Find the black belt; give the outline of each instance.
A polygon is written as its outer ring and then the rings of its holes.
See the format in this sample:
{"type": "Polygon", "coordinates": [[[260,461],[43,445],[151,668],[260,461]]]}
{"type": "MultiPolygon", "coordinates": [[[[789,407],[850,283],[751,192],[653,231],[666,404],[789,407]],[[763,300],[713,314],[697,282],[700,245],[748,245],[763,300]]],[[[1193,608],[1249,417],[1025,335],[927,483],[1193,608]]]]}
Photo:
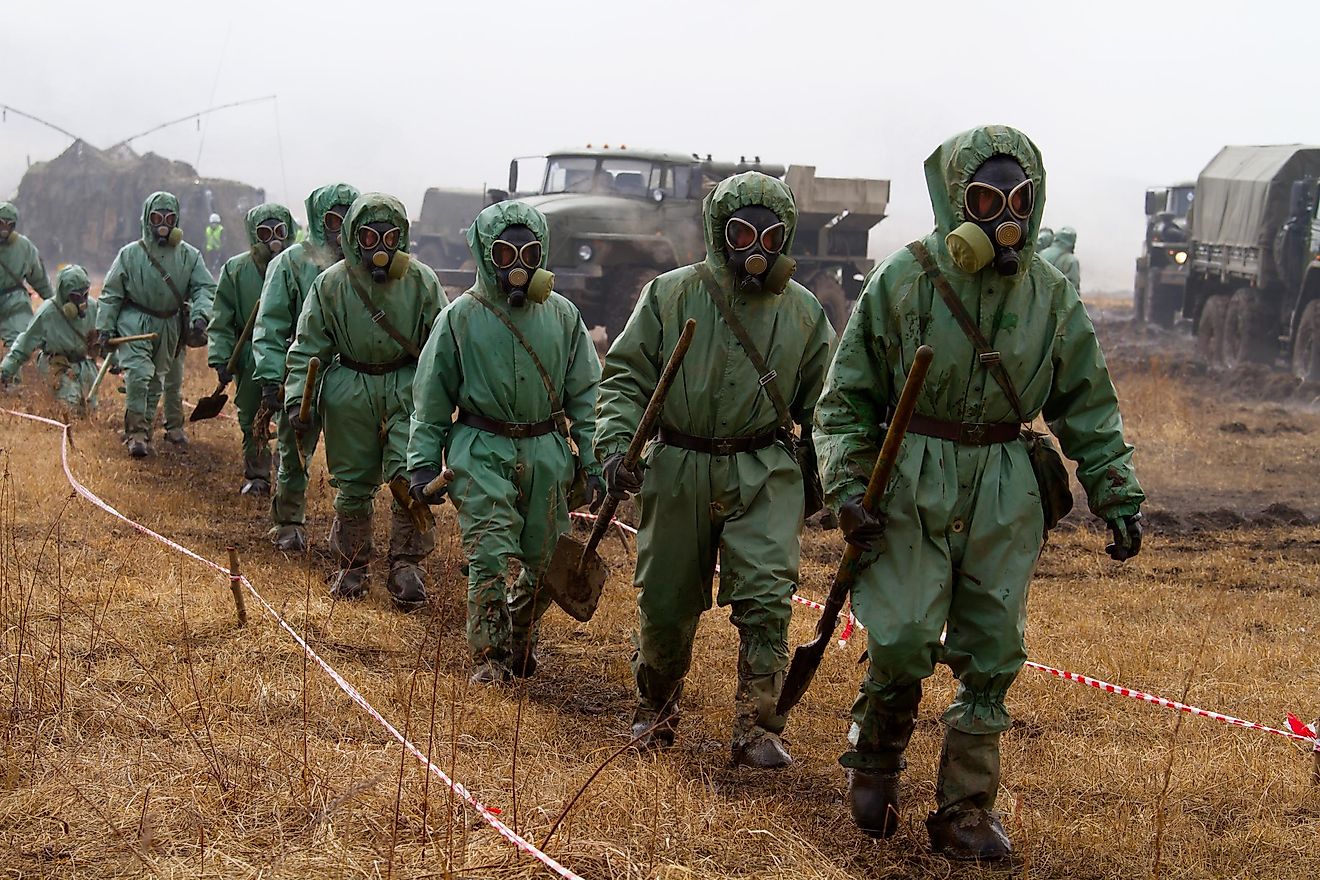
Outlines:
{"type": "Polygon", "coordinates": [[[719,456],[754,451],[772,446],[780,438],[780,430],[775,428],[757,435],[714,438],[691,435],[663,426],[658,429],[658,438],[661,443],[692,451],[719,456]]]}
{"type": "Polygon", "coordinates": [[[370,375],[384,375],[392,373],[416,363],[416,360],[409,355],[404,355],[393,361],[382,363],[368,363],[356,361],[340,353],[337,358],[341,364],[357,372],[370,375]]]}
{"type": "Polygon", "coordinates": [[[180,313],[178,308],[167,311],[153,309],[137,302],[130,297],[125,296],[125,305],[161,319],[168,319],[173,318],[180,313]]]}
{"type": "Polygon", "coordinates": [[[1021,425],[1015,422],[995,423],[981,423],[946,421],[914,413],[908,427],[909,433],[949,440],[962,445],[977,446],[986,446],[1010,442],[1017,439],[1021,433],[1021,425]]]}
{"type": "Polygon", "coordinates": [[[558,421],[553,418],[531,423],[513,423],[486,417],[460,409],[456,422],[487,432],[514,439],[522,439],[536,437],[558,431],[558,421]]]}

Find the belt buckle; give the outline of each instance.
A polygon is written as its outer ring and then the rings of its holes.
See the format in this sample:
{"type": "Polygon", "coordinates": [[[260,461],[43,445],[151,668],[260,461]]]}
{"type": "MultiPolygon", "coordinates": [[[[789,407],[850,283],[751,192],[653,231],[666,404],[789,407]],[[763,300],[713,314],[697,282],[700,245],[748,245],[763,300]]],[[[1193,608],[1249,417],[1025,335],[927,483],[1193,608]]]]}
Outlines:
{"type": "Polygon", "coordinates": [[[735,441],[731,438],[712,438],[712,454],[721,456],[735,454],[735,441]]]}
{"type": "Polygon", "coordinates": [[[977,446],[986,445],[986,439],[988,431],[988,425],[981,423],[965,423],[962,428],[963,442],[969,445],[975,445],[977,446]]]}

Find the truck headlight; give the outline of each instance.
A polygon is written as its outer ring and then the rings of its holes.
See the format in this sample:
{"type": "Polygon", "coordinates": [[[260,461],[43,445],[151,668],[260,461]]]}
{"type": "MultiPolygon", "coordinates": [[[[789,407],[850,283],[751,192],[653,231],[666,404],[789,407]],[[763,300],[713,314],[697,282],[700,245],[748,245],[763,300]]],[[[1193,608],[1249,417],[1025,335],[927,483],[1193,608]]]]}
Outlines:
{"type": "Polygon", "coordinates": [[[577,249],[577,256],[580,262],[587,262],[591,260],[594,252],[590,245],[584,244],[577,249]]]}
{"type": "Polygon", "coordinates": [[[1185,264],[1188,258],[1188,255],[1186,251],[1178,251],[1173,254],[1173,258],[1176,264],[1181,265],[1185,264]]]}

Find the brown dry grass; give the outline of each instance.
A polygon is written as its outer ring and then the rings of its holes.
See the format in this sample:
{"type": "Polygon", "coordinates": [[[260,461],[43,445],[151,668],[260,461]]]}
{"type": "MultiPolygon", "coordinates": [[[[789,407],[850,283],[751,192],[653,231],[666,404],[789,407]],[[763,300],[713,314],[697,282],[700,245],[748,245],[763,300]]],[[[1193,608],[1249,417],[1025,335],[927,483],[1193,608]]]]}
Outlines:
{"type": "MultiPolygon", "coordinates": [[[[71,499],[58,468],[58,432],[0,416],[7,471],[0,497],[0,693],[6,713],[0,771],[0,865],[13,877],[546,877],[461,806],[335,688],[255,606],[247,629],[236,629],[226,581],[71,499]]],[[[389,718],[524,834],[538,841],[598,764],[625,742],[632,701],[627,634],[633,619],[625,550],[611,540],[606,551],[617,568],[600,615],[582,626],[553,611],[546,622],[542,672],[523,689],[479,690],[467,687],[459,556],[451,509],[442,512],[440,546],[431,563],[437,602],[427,615],[400,617],[383,602],[379,569],[369,602],[335,606],[323,596],[324,558],[286,559],[265,544],[263,508],[238,498],[236,428],[222,419],[198,427],[192,449],[131,464],[111,435],[117,411],[76,430],[75,470],[86,483],[123,511],[219,561],[234,542],[256,586],[389,718]],[[515,775],[513,723],[522,707],[515,775]]],[[[1283,740],[1190,718],[1174,737],[1172,713],[1024,671],[1009,700],[1018,723],[1006,737],[1003,807],[1025,877],[1151,876],[1157,809],[1163,813],[1163,877],[1299,877],[1320,869],[1320,789],[1309,786],[1311,758],[1283,740]]],[[[703,622],[678,747],[659,757],[622,756],[606,767],[549,844],[551,854],[588,878],[976,876],[927,853],[921,820],[931,805],[939,716],[953,686],[945,672],[932,681],[910,757],[904,827],[891,843],[875,843],[852,831],[841,801],[840,753],[862,645],[831,651],[789,730],[798,765],[779,775],[732,770],[726,762],[735,647],[725,615],[717,610],[703,622]]],[[[1175,697],[1190,680],[1190,702],[1278,725],[1287,710],[1317,714],[1320,529],[1310,526],[1155,533],[1141,558],[1119,568],[1102,556],[1103,535],[1087,528],[1063,532],[1046,549],[1033,590],[1028,646],[1034,659],[1175,697]]],[[[1318,480],[1289,458],[1299,441],[1313,462],[1315,417],[1290,413],[1310,434],[1221,434],[1198,427],[1207,400],[1153,374],[1123,378],[1129,421],[1154,507],[1207,510],[1279,479],[1308,499],[1318,480]],[[1244,444],[1230,470],[1218,465],[1222,437],[1244,444]],[[1197,482],[1213,485],[1205,499],[1188,493],[1197,482]]],[[[839,548],[835,536],[811,532],[805,542],[803,592],[822,597],[839,548]]],[[[313,536],[324,542],[331,492],[319,476],[312,490],[313,536]]],[[[792,640],[806,640],[815,617],[799,608],[792,640]]],[[[1274,416],[1249,407],[1238,419],[1268,429],[1274,416]]],[[[21,404],[41,409],[39,389],[30,381],[21,404]]],[[[207,390],[199,367],[189,390],[207,390]]]]}

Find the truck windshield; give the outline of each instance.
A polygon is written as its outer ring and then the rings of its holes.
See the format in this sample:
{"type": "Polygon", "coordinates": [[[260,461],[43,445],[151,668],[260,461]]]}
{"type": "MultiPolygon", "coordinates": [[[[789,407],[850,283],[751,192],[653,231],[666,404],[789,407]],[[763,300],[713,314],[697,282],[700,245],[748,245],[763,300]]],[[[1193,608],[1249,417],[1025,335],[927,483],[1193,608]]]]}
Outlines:
{"type": "Polygon", "coordinates": [[[646,160],[581,156],[555,156],[548,159],[543,193],[583,193],[592,192],[641,197],[646,196],[652,189],[660,187],[661,169],[646,160]]]}
{"type": "Polygon", "coordinates": [[[1176,187],[1169,190],[1168,209],[1176,218],[1184,218],[1188,216],[1194,197],[1194,187],[1176,187]]]}

